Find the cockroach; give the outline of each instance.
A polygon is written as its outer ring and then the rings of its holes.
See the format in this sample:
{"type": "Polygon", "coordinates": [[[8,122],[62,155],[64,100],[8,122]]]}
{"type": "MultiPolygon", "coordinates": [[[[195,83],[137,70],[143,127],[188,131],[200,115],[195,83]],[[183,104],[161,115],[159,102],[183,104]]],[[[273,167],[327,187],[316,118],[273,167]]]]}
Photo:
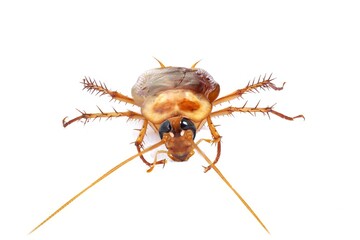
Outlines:
{"type": "Polygon", "coordinates": [[[135,142],[135,146],[138,153],[121,162],[101,176],[65,203],[32,230],[30,234],[48,221],[85,192],[118,169],[129,162],[138,157],[149,167],[147,172],[151,172],[157,164],[165,165],[167,160],[157,160],[158,153],[166,153],[171,160],[178,162],[186,161],[197,151],[209,165],[205,167],[204,172],[213,169],[244,205],[255,218],[265,231],[270,232],[257,215],[237,191],[232,186],[220,171],[216,165],[220,157],[221,149],[221,137],[211,119],[220,116],[231,115],[236,112],[253,114],[260,113],[270,116],[272,114],[284,119],[292,121],[297,118],[306,118],[302,115],[290,117],[274,110],[273,106],[263,107],[247,107],[246,103],[241,107],[229,106],[213,112],[213,107],[241,97],[245,94],[267,89],[279,91],[283,89],[285,83],[279,88],[273,82],[274,78],[270,75],[259,78],[248,83],[245,87],[219,98],[220,86],[207,71],[196,67],[198,61],[189,68],[181,67],[168,67],[155,58],[161,67],[145,71],[138,79],[132,89],[132,98],[111,90],[103,83],[85,77],[82,83],[85,90],[101,95],[108,95],[114,100],[131,104],[140,108],[140,112],[128,111],[121,112],[114,109],[113,112],[104,112],[99,108],[99,113],[88,113],[80,110],[80,115],[70,120],[63,118],[63,126],[66,127],[74,122],[83,121],[85,125],[91,119],[126,117],[131,120],[142,120],[142,127],[135,142]],[[144,149],[143,141],[149,125],[159,134],[160,141],[144,149]],[[203,141],[216,145],[217,153],[213,161],[197,146],[203,141]],[[205,123],[208,125],[212,138],[195,140],[196,133],[202,128],[205,123]],[[145,159],[144,154],[157,148],[164,144],[167,150],[158,150],[155,154],[154,160],[150,162],[145,159]]]}

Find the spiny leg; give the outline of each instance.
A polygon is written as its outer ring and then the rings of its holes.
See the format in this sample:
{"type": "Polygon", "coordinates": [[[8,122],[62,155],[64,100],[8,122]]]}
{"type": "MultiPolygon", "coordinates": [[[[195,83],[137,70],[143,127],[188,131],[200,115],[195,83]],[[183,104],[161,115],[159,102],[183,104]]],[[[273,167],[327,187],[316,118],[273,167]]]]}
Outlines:
{"type": "MultiPolygon", "coordinates": [[[[211,169],[213,165],[217,163],[220,157],[221,153],[221,137],[217,131],[216,128],[211,119],[211,117],[208,117],[207,120],[208,125],[212,136],[213,138],[211,141],[211,143],[215,143],[217,146],[217,154],[214,161],[211,163],[213,164],[203,168],[205,173],[211,169]]],[[[205,141],[210,142],[210,141],[204,139],[205,141]]]]}
{"type": "Polygon", "coordinates": [[[96,120],[94,119],[100,118],[98,119],[104,118],[109,119],[119,117],[127,117],[130,119],[137,119],[142,120],[145,118],[140,114],[132,111],[120,112],[119,112],[114,109],[114,112],[104,112],[99,108],[100,113],[87,113],[84,111],[77,110],[81,113],[81,115],[72,119],[68,121],[66,116],[63,120],[63,126],[66,127],[71,124],[78,121],[83,120],[84,120],[84,124],[85,124],[90,121],[90,119],[96,120]]]}
{"type": "MultiPolygon", "coordinates": [[[[143,125],[141,129],[140,128],[139,132],[140,130],[139,135],[136,140],[135,143],[136,148],[139,153],[142,151],[143,147],[143,141],[147,130],[148,122],[145,118],[143,124],[143,125]]],[[[148,166],[151,168],[148,171],[150,170],[151,171],[153,167],[154,164],[164,164],[167,162],[164,160],[157,161],[153,163],[148,162],[143,155],[140,155],[141,160],[148,166]]]]}
{"type": "Polygon", "coordinates": [[[257,81],[253,80],[251,84],[250,81],[247,86],[245,88],[239,89],[227,95],[217,99],[213,102],[213,105],[217,105],[222,103],[227,102],[240,97],[244,94],[248,92],[259,92],[259,89],[263,89],[263,90],[271,88],[272,89],[277,91],[282,90],[285,83],[285,81],[281,87],[277,87],[274,83],[271,82],[276,78],[271,78],[272,76],[270,73],[269,77],[264,76],[263,78],[259,77],[257,81]]]}
{"type": "Polygon", "coordinates": [[[113,91],[109,90],[105,84],[101,82],[97,82],[94,80],[93,80],[90,78],[85,77],[83,80],[82,85],[83,83],[84,87],[83,89],[89,91],[87,92],[99,94],[101,95],[99,96],[108,95],[114,100],[118,100],[117,101],[129,103],[135,105],[136,105],[133,99],[122,94],[116,91],[113,91]]]}
{"type": "Polygon", "coordinates": [[[227,115],[231,115],[235,112],[240,112],[249,113],[253,115],[257,113],[262,113],[268,115],[270,118],[270,114],[273,114],[286,120],[292,121],[293,120],[297,118],[301,118],[305,119],[306,118],[302,115],[298,115],[293,117],[290,117],[274,110],[273,109],[274,106],[262,108],[258,107],[259,102],[255,107],[246,107],[246,102],[243,107],[227,107],[223,109],[216,111],[212,112],[209,117],[215,117],[227,115]]]}

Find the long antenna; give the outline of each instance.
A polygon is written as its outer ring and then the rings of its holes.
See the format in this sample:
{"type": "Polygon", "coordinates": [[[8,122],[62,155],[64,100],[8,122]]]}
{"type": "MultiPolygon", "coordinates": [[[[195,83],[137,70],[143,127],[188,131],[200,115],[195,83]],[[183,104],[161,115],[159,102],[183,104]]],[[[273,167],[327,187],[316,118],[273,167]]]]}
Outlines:
{"type": "Polygon", "coordinates": [[[248,210],[256,219],[260,224],[266,231],[266,232],[270,234],[269,230],[266,227],[260,219],[252,209],[249,205],[244,199],[232,186],[229,182],[224,176],[221,172],[212,162],[206,155],[198,146],[197,144],[198,144],[203,140],[207,141],[205,140],[207,139],[201,139],[196,143],[193,142],[193,146],[204,159],[208,162],[211,167],[219,176],[226,184],[235,194],[239,199],[245,206],[248,210]]]}
{"type": "Polygon", "coordinates": [[[139,156],[156,148],[164,144],[163,140],[161,140],[161,141],[143,150],[143,151],[136,154],[123,161],[108,171],[93,182],[73,197],[65,203],[55,211],[38,225],[32,230],[28,233],[30,234],[37,230],[40,227],[47,222],[57,214],[71,203],[85,192],[91,188],[102,180],[108,176],[127,163],[139,156]]]}

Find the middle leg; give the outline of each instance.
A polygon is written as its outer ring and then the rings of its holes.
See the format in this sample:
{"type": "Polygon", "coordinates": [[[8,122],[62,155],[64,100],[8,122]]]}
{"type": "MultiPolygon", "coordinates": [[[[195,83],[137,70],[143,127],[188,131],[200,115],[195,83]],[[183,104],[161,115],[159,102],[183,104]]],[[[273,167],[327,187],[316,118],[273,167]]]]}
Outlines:
{"type": "Polygon", "coordinates": [[[114,109],[114,112],[103,112],[98,106],[100,113],[87,113],[84,111],[77,110],[81,113],[80,114],[79,116],[67,121],[67,117],[66,116],[63,120],[63,127],[66,127],[74,122],[83,121],[84,124],[88,123],[91,119],[96,120],[94,119],[99,119],[103,118],[108,119],[120,117],[128,117],[128,119],[136,119],[141,120],[145,118],[140,114],[132,111],[120,112],[119,112],[114,109]]]}
{"type": "Polygon", "coordinates": [[[283,114],[274,110],[273,111],[273,106],[269,107],[258,107],[258,103],[255,107],[246,107],[246,102],[243,107],[232,107],[232,106],[224,108],[220,110],[212,112],[209,117],[215,117],[227,115],[231,115],[235,112],[238,112],[249,113],[253,115],[257,113],[263,113],[264,115],[268,115],[270,118],[270,114],[273,114],[286,120],[292,121],[293,120],[297,118],[301,118],[305,119],[304,115],[299,115],[292,117],[283,114]]]}

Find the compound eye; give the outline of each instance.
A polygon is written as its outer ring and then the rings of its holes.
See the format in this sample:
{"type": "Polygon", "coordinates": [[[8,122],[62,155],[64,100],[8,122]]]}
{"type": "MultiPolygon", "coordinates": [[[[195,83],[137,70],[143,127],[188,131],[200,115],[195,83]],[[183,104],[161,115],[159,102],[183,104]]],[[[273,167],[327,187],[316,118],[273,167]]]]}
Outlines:
{"type": "Polygon", "coordinates": [[[163,138],[163,134],[165,133],[169,133],[172,129],[172,128],[171,124],[169,120],[167,120],[163,122],[160,126],[159,130],[159,134],[161,139],[163,138]]]}
{"type": "Polygon", "coordinates": [[[193,133],[193,139],[195,138],[196,132],[196,128],[194,124],[190,119],[184,118],[183,118],[180,123],[180,128],[183,130],[191,130],[193,133]]]}

